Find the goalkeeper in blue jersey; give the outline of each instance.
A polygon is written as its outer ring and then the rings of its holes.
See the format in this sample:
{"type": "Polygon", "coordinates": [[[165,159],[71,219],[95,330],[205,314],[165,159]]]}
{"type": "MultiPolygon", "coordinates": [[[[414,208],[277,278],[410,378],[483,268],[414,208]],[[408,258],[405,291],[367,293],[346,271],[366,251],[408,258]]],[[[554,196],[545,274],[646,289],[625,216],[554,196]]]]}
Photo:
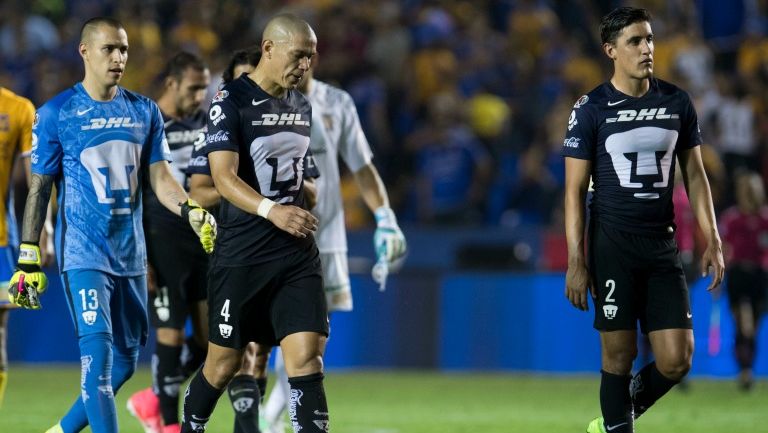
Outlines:
{"type": "Polygon", "coordinates": [[[146,252],[142,222],[141,184],[146,177],[163,206],[187,219],[208,252],[212,251],[216,221],[188,197],[169,170],[170,153],[164,135],[162,115],[153,101],[117,86],[124,72],[128,53],[128,41],[125,28],[113,18],[92,18],[83,25],[78,51],[84,62],[85,75],[83,80],[53,98],[39,109],[33,126],[32,179],[24,215],[19,260],[9,288],[9,296],[16,305],[32,309],[41,308],[39,296],[46,288],[47,282],[40,268],[39,240],[52,187],[56,184],[59,204],[55,241],[59,269],[77,334],[81,357],[81,393],[68,412],[49,432],[79,432],[89,424],[94,433],[118,432],[114,394],[135,370],[139,347],[147,338],[146,252]]]}

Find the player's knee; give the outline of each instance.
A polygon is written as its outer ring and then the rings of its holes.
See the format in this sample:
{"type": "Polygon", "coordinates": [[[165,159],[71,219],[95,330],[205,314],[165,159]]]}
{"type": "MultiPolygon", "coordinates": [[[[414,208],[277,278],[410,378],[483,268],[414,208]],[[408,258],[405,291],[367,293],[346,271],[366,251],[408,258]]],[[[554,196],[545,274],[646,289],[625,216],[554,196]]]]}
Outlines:
{"type": "Polygon", "coordinates": [[[284,353],[286,371],[290,377],[302,376],[322,372],[323,370],[323,363],[322,354],[317,351],[305,350],[289,355],[284,353]]]}
{"type": "Polygon", "coordinates": [[[219,389],[224,388],[234,376],[235,374],[241,366],[241,359],[237,356],[221,356],[213,359],[209,356],[206,360],[203,368],[203,372],[207,381],[213,386],[219,389]]]}
{"type": "Polygon", "coordinates": [[[637,356],[637,347],[629,348],[621,350],[609,350],[603,352],[603,370],[610,373],[621,375],[629,374],[632,368],[634,361],[637,356]]]}
{"type": "Polygon", "coordinates": [[[657,361],[657,368],[662,375],[672,380],[678,381],[683,379],[687,375],[690,370],[692,365],[692,361],[690,356],[678,356],[673,359],[669,359],[661,362],[657,361]]]}

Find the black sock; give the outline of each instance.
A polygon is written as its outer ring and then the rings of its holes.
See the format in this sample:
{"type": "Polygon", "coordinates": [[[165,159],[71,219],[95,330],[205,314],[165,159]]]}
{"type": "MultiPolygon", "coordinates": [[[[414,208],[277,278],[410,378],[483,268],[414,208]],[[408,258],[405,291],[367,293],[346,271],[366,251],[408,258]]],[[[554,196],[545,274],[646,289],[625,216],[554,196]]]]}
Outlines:
{"type": "Polygon", "coordinates": [[[264,378],[257,378],[256,381],[259,391],[260,398],[259,403],[263,403],[266,394],[267,384],[267,377],[262,377],[264,378]]]}
{"type": "Polygon", "coordinates": [[[182,416],[182,433],[200,433],[205,431],[206,424],[215,408],[217,401],[224,391],[214,388],[205,378],[201,369],[190,382],[184,398],[184,408],[182,416]]]}
{"type": "Polygon", "coordinates": [[[755,354],[755,341],[754,337],[747,337],[740,333],[737,333],[735,344],[735,351],[737,363],[740,369],[750,369],[753,367],[755,354]]]}
{"type": "Polygon", "coordinates": [[[181,356],[181,370],[186,379],[191,376],[201,366],[205,359],[207,352],[207,347],[200,347],[195,340],[193,336],[191,336],[186,339],[181,356]]]}
{"type": "Polygon", "coordinates": [[[652,362],[641,369],[632,379],[630,387],[630,394],[633,402],[635,414],[635,419],[641,415],[660,398],[679,382],[670,379],[662,375],[656,367],[655,362],[652,362]]]}
{"type": "Polygon", "coordinates": [[[294,432],[304,431],[304,433],[321,432],[329,432],[329,419],[327,403],[323,383],[323,373],[317,373],[309,375],[289,378],[290,390],[290,396],[288,412],[293,428],[294,432]]]}
{"type": "Polygon", "coordinates": [[[634,432],[633,425],[632,406],[632,402],[629,391],[629,387],[632,376],[628,375],[616,375],[601,370],[600,403],[605,426],[608,432],[609,428],[611,433],[630,433],[634,432]]]}
{"type": "Polygon", "coordinates": [[[186,378],[182,375],[180,365],[180,355],[182,351],[182,347],[178,346],[169,346],[158,342],[156,346],[153,362],[153,389],[159,400],[161,414],[165,425],[178,424],[179,389],[181,385],[186,378]]]}
{"type": "Polygon", "coordinates": [[[228,393],[235,415],[235,422],[234,433],[259,433],[259,415],[258,408],[260,400],[260,390],[258,380],[250,375],[240,375],[233,378],[230,382],[227,389],[228,393]]]}

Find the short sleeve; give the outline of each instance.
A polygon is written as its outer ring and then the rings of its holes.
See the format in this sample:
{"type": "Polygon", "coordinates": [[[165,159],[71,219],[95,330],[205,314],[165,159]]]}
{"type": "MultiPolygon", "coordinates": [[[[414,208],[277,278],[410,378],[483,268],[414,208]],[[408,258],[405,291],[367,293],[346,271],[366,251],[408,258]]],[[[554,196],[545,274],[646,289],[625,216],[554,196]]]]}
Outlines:
{"type": "Polygon", "coordinates": [[[35,109],[32,103],[25,98],[20,108],[19,119],[19,135],[18,150],[22,156],[27,156],[31,152],[32,146],[32,127],[35,116],[35,109]]]}
{"type": "Polygon", "coordinates": [[[238,132],[239,124],[239,111],[232,101],[232,99],[225,98],[213,103],[208,111],[207,128],[206,139],[204,148],[206,155],[215,151],[225,150],[239,152],[239,136],[238,132]]]}
{"type": "Polygon", "coordinates": [[[698,117],[694,106],[688,94],[683,92],[685,100],[682,119],[681,120],[680,135],[678,141],[678,149],[684,150],[693,148],[702,144],[703,142],[698,121],[698,117]]]}
{"type": "Polygon", "coordinates": [[[341,133],[339,145],[339,151],[342,158],[352,173],[356,172],[371,162],[373,155],[368,141],[362,129],[358,114],[352,98],[346,93],[344,93],[342,108],[342,118],[341,133]]]}
{"type": "Polygon", "coordinates": [[[207,155],[205,151],[206,145],[204,141],[202,145],[196,146],[194,148],[188,165],[186,171],[187,175],[199,174],[211,176],[210,167],[207,155]]]}
{"type": "Polygon", "coordinates": [[[158,107],[154,102],[150,102],[151,119],[150,132],[148,139],[150,147],[150,164],[161,161],[172,161],[172,158],[167,140],[165,135],[163,117],[158,107]]]}
{"type": "Polygon", "coordinates": [[[35,115],[33,123],[31,143],[31,169],[32,173],[44,175],[55,175],[61,173],[61,163],[63,155],[63,151],[58,132],[58,127],[59,107],[49,103],[41,107],[35,115]]]}
{"type": "Polygon", "coordinates": [[[585,105],[580,102],[588,97],[584,96],[575,104],[569,116],[566,133],[561,152],[561,156],[589,160],[593,160],[595,155],[595,151],[597,144],[597,128],[596,115],[590,105],[585,105]]]}

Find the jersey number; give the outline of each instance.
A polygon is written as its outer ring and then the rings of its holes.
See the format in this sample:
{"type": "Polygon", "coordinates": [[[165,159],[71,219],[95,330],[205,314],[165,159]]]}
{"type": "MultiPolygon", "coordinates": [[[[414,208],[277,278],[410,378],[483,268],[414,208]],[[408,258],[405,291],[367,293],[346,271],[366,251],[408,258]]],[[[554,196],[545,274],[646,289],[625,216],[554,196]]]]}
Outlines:
{"type": "Polygon", "coordinates": [[[615,298],[613,298],[613,294],[615,290],[615,285],[616,287],[615,281],[611,279],[610,279],[606,281],[606,287],[609,288],[609,292],[606,296],[605,298],[605,302],[615,302],[615,298]]]}
{"type": "Polygon", "coordinates": [[[109,205],[111,214],[130,214],[138,186],[138,168],[140,164],[140,145],[121,140],[111,140],[97,146],[87,148],[81,152],[80,159],[90,175],[91,181],[99,203],[109,205]]]}
{"type": "Polygon", "coordinates": [[[82,303],[82,310],[96,310],[98,307],[98,297],[96,289],[88,289],[86,293],[86,289],[81,289],[78,293],[80,294],[82,303]]]}
{"type": "Polygon", "coordinates": [[[220,314],[224,319],[225,322],[228,322],[230,315],[229,311],[230,307],[230,300],[226,299],[224,303],[220,314]]]}

